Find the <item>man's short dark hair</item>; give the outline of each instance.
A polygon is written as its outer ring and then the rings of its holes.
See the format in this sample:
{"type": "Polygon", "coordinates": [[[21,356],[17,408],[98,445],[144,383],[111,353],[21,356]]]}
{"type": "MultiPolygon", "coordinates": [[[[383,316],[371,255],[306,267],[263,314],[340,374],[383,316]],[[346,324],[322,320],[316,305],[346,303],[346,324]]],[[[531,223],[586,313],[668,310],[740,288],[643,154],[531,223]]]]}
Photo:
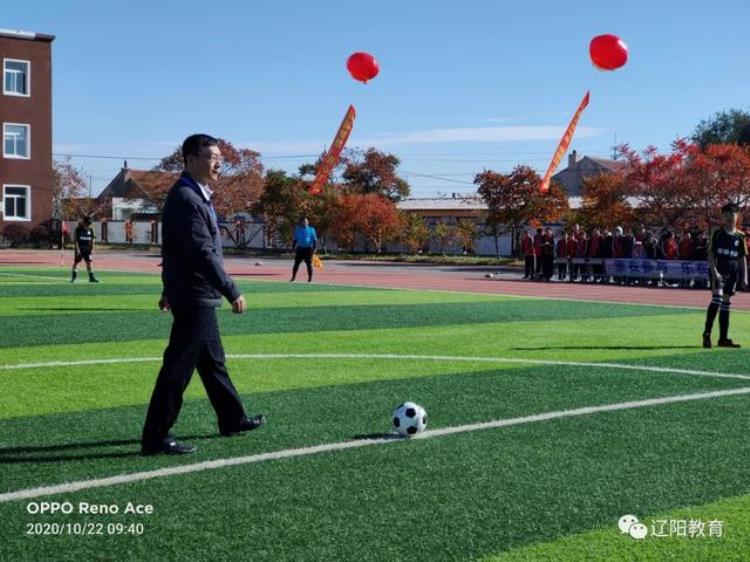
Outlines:
{"type": "Polygon", "coordinates": [[[217,139],[207,134],[194,134],[185,139],[182,145],[182,153],[184,164],[187,165],[187,159],[188,155],[199,156],[203,148],[207,147],[216,146],[219,144],[217,139]]]}
{"type": "Polygon", "coordinates": [[[730,212],[733,213],[739,213],[740,209],[739,210],[739,205],[733,202],[729,202],[722,207],[721,212],[724,213],[730,212]]]}

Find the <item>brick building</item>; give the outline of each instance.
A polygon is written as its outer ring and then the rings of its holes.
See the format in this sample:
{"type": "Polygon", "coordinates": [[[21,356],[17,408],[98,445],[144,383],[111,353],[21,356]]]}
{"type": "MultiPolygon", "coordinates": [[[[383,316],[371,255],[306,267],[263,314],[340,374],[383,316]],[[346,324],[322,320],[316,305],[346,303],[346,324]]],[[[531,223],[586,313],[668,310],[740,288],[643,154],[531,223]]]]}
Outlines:
{"type": "Polygon", "coordinates": [[[3,201],[0,217],[0,231],[10,223],[20,223],[30,228],[52,216],[52,188],[53,182],[52,145],[51,46],[54,36],[21,31],[0,29],[0,60],[2,64],[2,90],[0,94],[0,128],[2,132],[2,152],[0,156],[0,185],[3,201]]]}

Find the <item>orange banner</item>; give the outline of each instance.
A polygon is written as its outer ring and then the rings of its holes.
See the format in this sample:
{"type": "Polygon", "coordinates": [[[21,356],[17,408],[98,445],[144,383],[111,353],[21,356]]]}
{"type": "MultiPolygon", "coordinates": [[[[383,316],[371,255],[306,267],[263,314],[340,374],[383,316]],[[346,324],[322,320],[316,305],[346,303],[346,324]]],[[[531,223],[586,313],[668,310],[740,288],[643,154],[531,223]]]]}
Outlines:
{"type": "Polygon", "coordinates": [[[319,166],[315,178],[308,189],[310,194],[315,195],[319,194],[322,190],[323,185],[327,182],[332,171],[338,162],[342,151],[352,130],[356,114],[354,106],[350,105],[342,122],[335,136],[330,148],[324,156],[319,166]]]}
{"type": "Polygon", "coordinates": [[[559,165],[564,155],[567,151],[574,135],[578,122],[584,110],[588,106],[590,99],[590,92],[587,91],[569,124],[556,150],[541,184],[540,192],[548,192],[552,175],[559,165]]]}

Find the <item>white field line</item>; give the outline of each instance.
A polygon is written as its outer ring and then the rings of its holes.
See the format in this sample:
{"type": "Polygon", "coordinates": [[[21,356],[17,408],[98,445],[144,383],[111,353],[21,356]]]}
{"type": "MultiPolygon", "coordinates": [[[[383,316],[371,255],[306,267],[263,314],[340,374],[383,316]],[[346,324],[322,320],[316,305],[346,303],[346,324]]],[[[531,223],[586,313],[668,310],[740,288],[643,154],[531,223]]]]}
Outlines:
{"type": "MultiPolygon", "coordinates": [[[[26,489],[0,494],[0,503],[29,499],[96,488],[107,487],[178,475],[194,473],[234,466],[313,455],[321,453],[345,450],[405,441],[391,437],[355,440],[319,445],[208,461],[95,479],[68,482],[63,484],[26,489]]],[[[456,434],[492,429],[606,412],[620,411],[653,406],[750,394],[750,386],[736,389],[671,396],[635,401],[631,401],[542,413],[533,415],[443,428],[427,431],[412,439],[420,440],[456,434]]]]}
{"type": "MultiPolygon", "coordinates": [[[[693,376],[750,380],[750,375],[644,365],[630,364],[565,361],[502,357],[482,357],[439,355],[397,354],[339,353],[288,353],[286,354],[228,354],[226,358],[237,360],[333,359],[392,360],[402,360],[483,363],[585,367],[686,375],[693,376]]],[[[0,371],[58,367],[157,362],[162,361],[161,357],[125,357],[121,358],[105,358],[99,359],[26,363],[0,365],[0,371]]]]}
{"type": "Polygon", "coordinates": [[[60,277],[55,277],[46,275],[36,274],[10,273],[0,272],[0,276],[7,277],[21,277],[37,279],[43,279],[47,281],[62,282],[69,282],[68,278],[67,280],[60,277]]]}

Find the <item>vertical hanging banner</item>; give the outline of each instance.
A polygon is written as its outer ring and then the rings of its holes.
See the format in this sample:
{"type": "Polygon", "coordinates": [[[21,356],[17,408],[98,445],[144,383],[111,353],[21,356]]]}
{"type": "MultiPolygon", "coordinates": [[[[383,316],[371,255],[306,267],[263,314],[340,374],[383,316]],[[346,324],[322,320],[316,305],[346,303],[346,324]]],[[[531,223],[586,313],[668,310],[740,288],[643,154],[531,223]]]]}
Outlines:
{"type": "Polygon", "coordinates": [[[557,168],[564,155],[567,151],[574,135],[578,122],[583,112],[588,105],[590,100],[590,92],[587,91],[569,124],[556,150],[541,184],[540,191],[544,193],[548,191],[552,175],[557,168]]]}
{"type": "Polygon", "coordinates": [[[356,113],[354,106],[350,105],[329,149],[322,159],[315,177],[308,189],[309,193],[313,195],[319,194],[327,181],[333,169],[338,162],[342,151],[349,137],[352,130],[356,113]]]}

